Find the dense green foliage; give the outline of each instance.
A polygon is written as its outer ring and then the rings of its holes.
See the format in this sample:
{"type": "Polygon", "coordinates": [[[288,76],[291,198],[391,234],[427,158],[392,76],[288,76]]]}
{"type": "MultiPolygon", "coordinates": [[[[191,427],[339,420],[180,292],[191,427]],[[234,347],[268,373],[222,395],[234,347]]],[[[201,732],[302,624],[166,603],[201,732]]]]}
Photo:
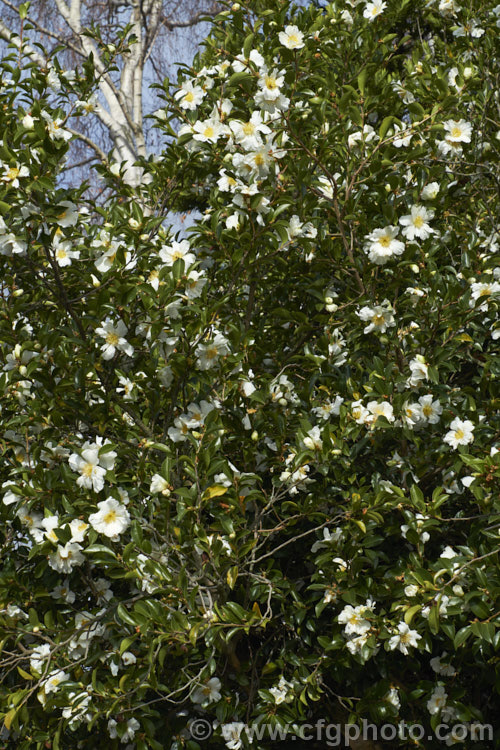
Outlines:
{"type": "MultiPolygon", "coordinates": [[[[498,703],[500,630],[498,353],[500,140],[498,42],[500,7],[488,2],[343,3],[297,10],[278,0],[234,4],[216,18],[203,52],[175,85],[164,83],[165,109],[156,113],[155,124],[165,132],[165,152],[142,164],[147,177],[139,190],[124,184],[117,164],[101,169],[105,197],[96,203],[80,188],[63,187],[69,121],[92,95],[93,64],[71,76],[41,69],[17,52],[3,59],[0,85],[0,201],[2,464],[0,611],[0,708],[5,748],[212,748],[271,747],[272,739],[252,739],[242,726],[256,724],[289,728],[318,721],[422,724],[429,729],[423,741],[400,736],[390,746],[433,748],[453,744],[452,727],[495,723],[498,703]],[[170,235],[168,213],[196,203],[204,212],[186,239],[170,235]],[[189,734],[189,721],[202,718],[213,724],[213,736],[198,744],[189,734]],[[438,724],[449,725],[441,740],[431,734],[438,724]]],[[[491,738],[466,747],[498,747],[491,738]]]]}

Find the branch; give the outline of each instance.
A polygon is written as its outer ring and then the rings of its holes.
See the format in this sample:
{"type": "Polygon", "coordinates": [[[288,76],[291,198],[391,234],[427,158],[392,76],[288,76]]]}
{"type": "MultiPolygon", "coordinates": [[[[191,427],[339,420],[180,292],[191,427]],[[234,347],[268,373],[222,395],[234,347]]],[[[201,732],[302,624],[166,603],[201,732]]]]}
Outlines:
{"type": "Polygon", "coordinates": [[[93,142],[91,138],[71,128],[67,127],[66,129],[76,137],[94,150],[102,162],[107,163],[108,159],[106,154],[93,142]]]}
{"type": "Polygon", "coordinates": [[[47,61],[29,45],[22,41],[20,37],[16,33],[12,31],[0,20],[0,37],[15,46],[18,50],[22,50],[26,54],[41,67],[45,68],[47,64],[47,61]]]}
{"type": "Polygon", "coordinates": [[[160,19],[161,23],[170,31],[176,28],[182,28],[191,27],[205,20],[205,17],[209,16],[212,17],[218,14],[218,10],[214,10],[210,11],[209,10],[205,11],[201,11],[196,14],[186,21],[173,22],[168,20],[163,14],[160,19]]]}

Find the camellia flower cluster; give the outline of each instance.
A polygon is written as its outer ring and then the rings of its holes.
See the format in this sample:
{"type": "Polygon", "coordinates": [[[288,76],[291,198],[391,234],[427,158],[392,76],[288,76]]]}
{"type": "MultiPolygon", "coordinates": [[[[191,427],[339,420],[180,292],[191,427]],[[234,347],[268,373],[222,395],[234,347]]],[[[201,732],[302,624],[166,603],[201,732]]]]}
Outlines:
{"type": "MultiPolygon", "coordinates": [[[[72,120],[95,106],[96,79],[91,60],[69,75],[36,66],[22,40],[0,65],[0,202],[2,455],[0,613],[0,744],[18,750],[109,747],[200,750],[192,720],[202,718],[213,730],[203,748],[248,748],[247,724],[297,727],[327,718],[328,723],[420,723],[427,727],[425,748],[443,746],[432,730],[447,723],[446,747],[459,742],[453,728],[495,724],[498,703],[500,468],[498,318],[500,299],[499,226],[498,7],[478,2],[349,2],[294,8],[286,0],[241,1],[215,16],[203,51],[175,82],[161,84],[165,105],[154,120],[165,149],[139,164],[145,181],[135,189],[124,180],[124,165],[103,163],[96,167],[104,188],[97,204],[82,185],[73,188],[65,165],[72,120]],[[173,230],[177,212],[192,216],[183,232],[173,230]]],[[[486,733],[472,746],[491,750],[495,740],[486,733]]],[[[408,750],[408,740],[400,735],[390,744],[408,750]]]]}

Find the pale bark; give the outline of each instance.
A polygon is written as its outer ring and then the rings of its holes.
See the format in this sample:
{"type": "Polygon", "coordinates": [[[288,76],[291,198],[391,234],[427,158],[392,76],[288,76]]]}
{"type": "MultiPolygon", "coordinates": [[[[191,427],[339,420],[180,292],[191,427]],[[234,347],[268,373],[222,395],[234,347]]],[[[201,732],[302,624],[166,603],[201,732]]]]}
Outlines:
{"type": "MultiPolygon", "coordinates": [[[[114,161],[126,163],[124,180],[136,186],[143,180],[142,169],[133,165],[139,158],[147,156],[147,145],[144,121],[144,103],[143,96],[146,63],[153,53],[162,31],[193,26],[199,22],[203,13],[215,11],[215,4],[205,10],[199,11],[199,0],[189,0],[178,5],[184,15],[178,18],[168,17],[165,0],[108,0],[104,3],[76,0],[38,0],[38,18],[29,18],[39,36],[38,41],[45,38],[60,44],[82,61],[92,54],[97,75],[100,94],[100,102],[94,114],[109,137],[114,161]],[[120,55],[121,65],[118,81],[108,73],[97,43],[84,32],[91,21],[98,25],[107,12],[109,27],[131,25],[130,35],[136,37],[127,52],[120,55]]],[[[20,48],[20,37],[12,36],[12,31],[17,31],[15,24],[16,7],[12,0],[0,0],[0,4],[10,9],[11,24],[9,28],[5,19],[0,22],[0,37],[20,48]]],[[[73,127],[72,132],[80,134],[82,143],[92,148],[94,153],[102,160],[106,149],[105,145],[96,141],[87,129],[81,132],[73,127]]],[[[30,57],[43,68],[48,64],[34,47],[24,47],[30,57]]],[[[162,52],[169,52],[165,46],[162,52]]]]}

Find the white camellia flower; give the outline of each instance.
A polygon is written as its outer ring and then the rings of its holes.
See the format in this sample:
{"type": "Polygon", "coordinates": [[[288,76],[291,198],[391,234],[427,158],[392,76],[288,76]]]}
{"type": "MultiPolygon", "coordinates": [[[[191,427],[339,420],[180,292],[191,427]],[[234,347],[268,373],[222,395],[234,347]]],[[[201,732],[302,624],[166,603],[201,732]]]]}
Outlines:
{"type": "Polygon", "coordinates": [[[215,408],[213,404],[203,399],[199,404],[193,402],[188,405],[187,412],[184,416],[188,417],[188,428],[193,429],[200,427],[204,422],[207,415],[215,408]]]}
{"type": "Polygon", "coordinates": [[[346,605],[342,611],[338,616],[337,620],[341,625],[345,625],[345,635],[351,635],[353,634],[362,635],[370,631],[371,623],[363,616],[366,611],[366,607],[362,605],[355,607],[351,605],[346,605]]]}
{"type": "Polygon", "coordinates": [[[132,400],[133,396],[132,393],[135,386],[134,382],[125,376],[119,375],[119,381],[120,385],[116,389],[117,393],[123,394],[124,400],[132,400]]]}
{"type": "Polygon", "coordinates": [[[19,179],[25,177],[29,177],[29,170],[26,166],[22,166],[17,162],[15,166],[11,166],[5,165],[3,174],[0,176],[0,180],[9,184],[13,188],[17,188],[20,186],[19,179]]]}
{"type": "Polygon", "coordinates": [[[190,270],[187,276],[185,291],[185,294],[189,301],[201,296],[204,287],[208,280],[204,276],[202,271],[190,270]]]}
{"type": "Polygon", "coordinates": [[[422,418],[431,424],[437,424],[440,420],[440,416],[443,410],[439,400],[433,400],[433,395],[429,394],[419,398],[419,403],[421,407],[421,412],[422,418]]]}
{"type": "Polygon", "coordinates": [[[414,597],[418,594],[419,590],[418,586],[414,584],[410,584],[404,588],[404,592],[406,596],[410,597],[414,597]]]}
{"type": "Polygon", "coordinates": [[[403,123],[401,127],[396,124],[395,123],[393,127],[394,131],[393,143],[394,147],[399,148],[405,147],[409,146],[412,139],[415,133],[411,130],[411,126],[407,125],[403,123]]]}
{"type": "Polygon", "coordinates": [[[10,505],[20,500],[21,496],[17,495],[9,488],[12,486],[16,486],[13,482],[7,481],[2,484],[2,489],[6,491],[2,499],[4,505],[10,505]]]}
{"type": "Polygon", "coordinates": [[[154,474],[151,480],[150,489],[150,494],[161,494],[167,497],[171,494],[168,481],[158,474],[154,474]]]}
{"type": "Polygon", "coordinates": [[[221,725],[221,732],[228,750],[241,750],[243,743],[241,736],[247,726],[242,722],[233,722],[231,723],[221,725]]]}
{"type": "Polygon", "coordinates": [[[116,324],[107,317],[100,327],[96,328],[96,334],[105,339],[105,343],[101,346],[102,356],[104,360],[109,360],[113,358],[117,350],[123,352],[128,356],[132,356],[134,351],[133,346],[127,342],[125,337],[128,332],[128,328],[120,318],[116,324]]]}
{"type": "Polygon", "coordinates": [[[123,664],[126,666],[129,666],[134,664],[138,661],[136,657],[133,653],[129,651],[125,651],[121,656],[123,664]]]}
{"type": "Polygon", "coordinates": [[[427,703],[427,708],[430,714],[432,715],[436,714],[442,709],[446,706],[447,694],[445,690],[444,686],[440,685],[435,688],[433,693],[427,703]]]}
{"type": "Polygon", "coordinates": [[[418,642],[421,638],[417,631],[413,630],[404,622],[400,622],[398,626],[398,633],[392,636],[389,641],[389,646],[390,650],[400,649],[398,650],[405,655],[408,655],[408,651],[409,647],[417,647],[418,642]]]}
{"type": "Polygon", "coordinates": [[[195,110],[205,97],[205,92],[201,86],[194,85],[192,81],[186,81],[181,86],[180,90],[175,93],[174,98],[178,101],[179,105],[182,109],[191,111],[195,110]]]}
{"type": "Polygon", "coordinates": [[[405,244],[396,238],[399,232],[398,226],[388,226],[386,227],[373,230],[365,239],[365,251],[371,261],[378,265],[383,265],[393,257],[401,255],[405,249],[405,244]]]}
{"type": "Polygon", "coordinates": [[[114,497],[108,497],[107,499],[98,503],[98,512],[94,513],[89,516],[89,523],[95,530],[109,538],[115,539],[126,530],[131,522],[130,515],[125,506],[120,503],[114,497]]]}
{"type": "Polygon", "coordinates": [[[422,206],[415,205],[410,208],[410,214],[403,216],[399,219],[399,223],[404,227],[402,233],[408,240],[412,241],[416,238],[424,240],[428,238],[434,231],[427,222],[433,218],[434,212],[422,206]]]}
{"type": "Polygon", "coordinates": [[[446,133],[446,138],[448,141],[471,143],[472,128],[471,124],[462,119],[458,121],[449,119],[443,123],[446,133]]]}
{"type": "Polygon", "coordinates": [[[320,419],[327,419],[331,416],[339,416],[340,412],[340,407],[344,401],[344,397],[336,396],[334,401],[327,401],[323,403],[319,406],[313,408],[312,411],[313,414],[320,419]]]}
{"type": "Polygon", "coordinates": [[[445,443],[449,444],[453,449],[457,449],[459,445],[466,445],[473,442],[474,438],[473,432],[474,430],[474,424],[469,420],[463,420],[456,418],[450,423],[450,429],[443,439],[445,443]]]}
{"type": "Polygon", "coordinates": [[[293,50],[304,48],[304,35],[298,28],[296,25],[287,25],[284,31],[280,32],[278,36],[280,43],[288,49],[293,50]]]}
{"type": "Polygon", "coordinates": [[[44,666],[47,660],[50,656],[51,648],[49,644],[44,644],[33,648],[30,657],[30,668],[39,673],[40,673],[44,670],[44,666]]]}
{"type": "Polygon", "coordinates": [[[201,685],[195,689],[191,695],[192,703],[199,704],[203,707],[207,707],[210,703],[219,701],[221,697],[220,689],[221,687],[221,682],[216,676],[207,681],[204,685],[201,685]]]}
{"type": "Polygon", "coordinates": [[[73,542],[68,542],[63,546],[58,544],[56,551],[48,556],[48,562],[50,567],[58,572],[63,573],[67,575],[70,574],[73,568],[82,564],[85,559],[81,552],[81,545],[73,542]]]}
{"type": "MultiPolygon", "coordinates": [[[[132,718],[128,720],[127,719],[125,731],[121,737],[120,742],[123,744],[130,742],[134,739],[136,731],[140,728],[140,723],[134,718],[132,718]]],[[[116,728],[117,726],[117,721],[113,719],[108,719],[108,732],[111,739],[118,738],[118,733],[116,728]]]]}
{"type": "Polygon", "coordinates": [[[222,124],[217,115],[204,121],[196,121],[193,127],[193,139],[202,143],[216,143],[219,138],[227,133],[228,131],[226,126],[222,124]]]}
{"type": "Polygon", "coordinates": [[[69,457],[69,464],[72,470],[77,472],[81,475],[77,480],[77,485],[98,492],[102,490],[104,486],[104,478],[106,473],[106,469],[99,465],[100,460],[98,448],[86,448],[82,450],[81,455],[73,454],[69,457]]]}
{"type": "Polygon", "coordinates": [[[175,418],[174,422],[174,426],[168,429],[168,435],[171,440],[176,443],[185,441],[189,433],[189,416],[185,414],[175,418]]]}
{"type": "Polygon", "coordinates": [[[486,312],[488,308],[488,305],[492,298],[500,296],[500,284],[497,280],[492,282],[473,282],[471,285],[471,298],[469,304],[470,308],[474,307],[477,300],[481,300],[481,305],[478,306],[482,311],[486,312]]]}
{"type": "Polygon", "coordinates": [[[64,121],[60,118],[53,119],[51,115],[44,110],[41,110],[41,116],[46,122],[48,134],[50,139],[55,141],[60,140],[69,141],[73,137],[70,132],[62,127],[64,121]]]}
{"type": "Polygon", "coordinates": [[[185,239],[180,242],[173,241],[170,246],[162,246],[159,252],[159,256],[165,265],[172,267],[176,260],[182,259],[184,262],[185,270],[195,262],[196,258],[191,249],[190,243],[185,239]]]}
{"type": "MultiPolygon", "coordinates": [[[[121,245],[120,242],[110,237],[109,233],[102,231],[100,234],[98,239],[92,241],[91,246],[105,251],[94,262],[96,269],[101,273],[105,273],[111,269],[114,263],[118,251],[121,245]]],[[[130,254],[125,253],[126,262],[130,256],[130,254]]]]}
{"type": "Polygon", "coordinates": [[[41,525],[45,530],[44,534],[45,538],[57,544],[59,540],[54,530],[59,528],[59,519],[58,515],[53,515],[44,518],[41,523],[41,525]]]}
{"type": "Polygon", "coordinates": [[[472,125],[462,119],[458,121],[454,120],[448,120],[443,123],[445,131],[445,139],[437,143],[438,148],[443,155],[454,154],[461,154],[462,150],[462,143],[471,143],[472,129],[472,125]]]}
{"type": "Polygon", "coordinates": [[[61,267],[66,267],[71,265],[73,260],[78,260],[80,257],[80,251],[76,250],[72,250],[72,243],[68,240],[64,240],[56,233],[52,247],[57,264],[61,267]]]}
{"type": "Polygon", "coordinates": [[[422,380],[428,379],[428,371],[429,367],[422,355],[417,355],[414,359],[410,361],[410,367],[411,375],[407,382],[410,386],[419,386],[422,380]]]}
{"type": "Polygon", "coordinates": [[[434,200],[437,196],[440,190],[440,186],[438,182],[431,182],[422,189],[421,196],[422,200],[434,200]]]}
{"type": "Polygon", "coordinates": [[[370,21],[372,21],[380,15],[381,15],[387,6],[387,3],[382,0],[375,0],[372,2],[367,2],[364,11],[362,15],[370,21]]]}
{"type": "Polygon", "coordinates": [[[358,400],[351,404],[351,414],[355,421],[359,424],[363,424],[369,419],[370,415],[369,411],[363,406],[362,400],[358,400]]]}
{"type": "Polygon", "coordinates": [[[73,519],[69,524],[70,530],[72,535],[70,541],[73,542],[83,542],[89,525],[82,520],[78,519],[73,519]]]}
{"type": "Polygon", "coordinates": [[[276,705],[279,705],[283,703],[288,701],[294,694],[290,695],[290,691],[293,689],[293,684],[289,682],[281,675],[278,685],[272,687],[268,690],[273,696],[275,700],[276,705]]]}
{"type": "Polygon", "coordinates": [[[377,419],[380,417],[385,417],[387,421],[392,422],[395,420],[393,409],[392,405],[386,401],[380,402],[374,401],[370,401],[367,405],[367,409],[369,413],[373,416],[373,419],[368,419],[373,427],[376,423],[377,419]]]}
{"type": "Polygon", "coordinates": [[[232,62],[232,67],[235,72],[244,72],[251,62],[257,69],[263,68],[265,62],[263,57],[257,49],[252,49],[250,52],[248,57],[246,57],[243,49],[239,56],[232,62]]]}
{"type": "MultiPolygon", "coordinates": [[[[361,654],[363,649],[366,645],[369,637],[369,632],[364,634],[351,637],[347,641],[345,645],[349,652],[353,655],[357,655],[361,654]]],[[[378,651],[378,648],[375,650],[378,651]]]]}
{"type": "Polygon", "coordinates": [[[196,362],[197,367],[201,370],[209,370],[217,364],[219,357],[228,355],[230,351],[228,344],[228,340],[220,333],[216,333],[212,341],[207,344],[199,344],[195,350],[196,362]]]}
{"type": "Polygon", "coordinates": [[[70,679],[70,675],[62,670],[60,669],[51,672],[48,677],[43,683],[45,694],[56,692],[59,688],[59,684],[70,679]]]}
{"type": "Polygon", "coordinates": [[[414,403],[410,403],[406,402],[403,406],[402,415],[404,423],[411,429],[418,425],[422,420],[422,409],[420,404],[414,403]]]}
{"type": "Polygon", "coordinates": [[[79,218],[78,208],[73,202],[65,200],[58,204],[57,209],[58,212],[56,221],[59,226],[65,228],[75,226],[79,218]]]}
{"type": "Polygon", "coordinates": [[[50,596],[54,599],[63,599],[66,603],[70,604],[74,603],[76,597],[75,593],[71,591],[68,577],[62,584],[58,584],[50,593],[50,596]]]}
{"type": "MultiPolygon", "coordinates": [[[[242,146],[246,150],[256,150],[261,146],[262,142],[259,134],[268,135],[272,134],[271,128],[263,122],[262,113],[256,110],[252,114],[250,118],[246,123],[238,120],[233,120],[228,124],[233,134],[235,143],[242,146]]],[[[237,183],[233,178],[226,177],[227,180],[233,179],[233,183],[237,183]]],[[[227,191],[230,187],[229,183],[225,190],[227,191]]],[[[223,171],[225,175],[225,170],[221,170],[223,171]]]]}
{"type": "Polygon", "coordinates": [[[278,99],[281,93],[281,88],[284,83],[284,71],[279,71],[276,69],[269,71],[265,64],[261,69],[258,82],[260,97],[267,102],[273,102],[278,99]]]}
{"type": "Polygon", "coordinates": [[[397,688],[391,688],[387,694],[386,694],[384,699],[392,705],[399,709],[401,705],[397,688]]]}
{"type": "Polygon", "coordinates": [[[390,302],[386,299],[381,305],[376,305],[372,307],[366,306],[362,307],[357,313],[358,317],[364,322],[369,323],[364,329],[364,333],[367,334],[373,331],[379,333],[385,333],[388,328],[395,326],[394,311],[390,302]]]}
{"type": "Polygon", "coordinates": [[[305,435],[302,441],[304,447],[309,450],[318,451],[322,449],[323,443],[321,437],[321,433],[319,427],[315,426],[305,435]]]}
{"type": "Polygon", "coordinates": [[[441,661],[443,659],[447,656],[447,652],[443,652],[440,656],[436,656],[430,660],[430,665],[434,672],[443,676],[455,676],[456,672],[455,668],[449,664],[442,664],[441,661]]]}

